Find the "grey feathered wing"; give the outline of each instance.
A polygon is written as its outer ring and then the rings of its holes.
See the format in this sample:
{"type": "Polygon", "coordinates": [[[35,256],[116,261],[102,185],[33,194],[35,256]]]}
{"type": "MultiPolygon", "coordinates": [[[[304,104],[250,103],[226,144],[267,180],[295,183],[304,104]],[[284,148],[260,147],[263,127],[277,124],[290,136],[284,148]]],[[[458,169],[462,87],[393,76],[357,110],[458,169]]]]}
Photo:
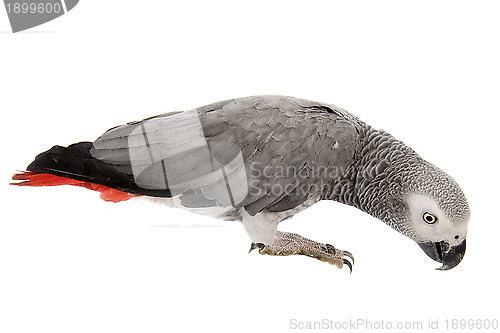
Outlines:
{"type": "Polygon", "coordinates": [[[129,175],[139,187],[179,197],[183,206],[189,208],[212,207],[231,207],[235,211],[242,207],[252,216],[264,210],[275,212],[285,211],[301,205],[313,196],[319,196],[326,186],[333,184],[353,162],[358,133],[355,122],[350,114],[334,106],[284,96],[257,96],[224,101],[185,112],[170,113],[123,125],[109,130],[94,142],[91,151],[93,157],[113,165],[119,170],[129,175]]]}

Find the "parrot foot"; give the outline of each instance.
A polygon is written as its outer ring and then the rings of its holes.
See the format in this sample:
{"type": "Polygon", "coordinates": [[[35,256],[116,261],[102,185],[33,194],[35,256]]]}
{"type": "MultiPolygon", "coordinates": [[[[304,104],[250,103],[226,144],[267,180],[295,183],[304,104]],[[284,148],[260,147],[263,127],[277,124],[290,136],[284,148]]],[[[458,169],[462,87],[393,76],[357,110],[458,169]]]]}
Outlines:
{"type": "Polygon", "coordinates": [[[351,273],[354,262],[354,257],[350,252],[337,249],[330,245],[316,242],[294,233],[276,231],[273,245],[268,245],[261,243],[252,243],[249,252],[257,248],[260,255],[272,255],[285,256],[298,254],[305,255],[324,261],[341,268],[345,265],[349,267],[351,273]],[[351,259],[352,263],[347,259],[347,258],[351,259]]]}

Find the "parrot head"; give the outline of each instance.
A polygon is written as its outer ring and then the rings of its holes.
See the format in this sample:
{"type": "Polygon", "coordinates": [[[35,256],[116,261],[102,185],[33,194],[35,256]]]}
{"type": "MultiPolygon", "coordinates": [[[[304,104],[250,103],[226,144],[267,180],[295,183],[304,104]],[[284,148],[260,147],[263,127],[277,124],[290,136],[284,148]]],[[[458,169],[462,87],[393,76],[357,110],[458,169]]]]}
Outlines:
{"type": "Polygon", "coordinates": [[[358,167],[352,169],[354,173],[346,173],[350,181],[342,182],[339,189],[333,189],[333,198],[341,202],[351,204],[365,212],[381,220],[400,233],[415,241],[430,258],[442,264],[439,270],[448,270],[458,265],[464,257],[466,248],[466,238],[470,216],[470,209],[466,198],[458,183],[441,169],[422,158],[412,149],[385,131],[370,128],[360,154],[358,167]],[[354,188],[355,195],[351,196],[350,188],[354,188]]]}
{"type": "Polygon", "coordinates": [[[448,270],[458,265],[464,256],[466,248],[466,238],[470,213],[469,205],[463,192],[455,180],[437,167],[418,157],[408,168],[408,163],[404,164],[405,170],[401,172],[399,192],[403,199],[398,214],[398,229],[416,242],[429,257],[443,265],[438,270],[448,270]]]}

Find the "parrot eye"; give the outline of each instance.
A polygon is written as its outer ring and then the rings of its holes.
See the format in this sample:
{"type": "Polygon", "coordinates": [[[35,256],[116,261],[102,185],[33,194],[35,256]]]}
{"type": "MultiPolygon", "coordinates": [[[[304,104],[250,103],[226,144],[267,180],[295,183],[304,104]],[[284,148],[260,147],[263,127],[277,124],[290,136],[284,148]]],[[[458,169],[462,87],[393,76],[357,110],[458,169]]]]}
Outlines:
{"type": "Polygon", "coordinates": [[[431,224],[432,224],[436,223],[438,219],[437,218],[436,216],[427,212],[423,214],[423,219],[426,223],[431,224]]]}

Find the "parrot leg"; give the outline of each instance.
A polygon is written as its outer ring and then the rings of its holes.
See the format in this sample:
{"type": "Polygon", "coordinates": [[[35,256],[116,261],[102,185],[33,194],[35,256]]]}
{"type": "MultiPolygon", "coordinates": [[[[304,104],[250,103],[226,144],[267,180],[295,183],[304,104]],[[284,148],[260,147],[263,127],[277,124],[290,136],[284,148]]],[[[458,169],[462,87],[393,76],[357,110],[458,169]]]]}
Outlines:
{"type": "Polygon", "coordinates": [[[265,255],[272,255],[285,256],[298,254],[305,255],[327,262],[341,268],[345,265],[349,267],[349,268],[352,273],[352,266],[354,263],[354,258],[352,254],[347,251],[343,251],[335,248],[332,245],[328,244],[319,243],[294,233],[276,231],[273,245],[268,245],[261,243],[252,243],[249,253],[250,252],[258,247],[259,254],[265,255]],[[352,263],[346,259],[346,257],[351,259],[352,263]]]}

